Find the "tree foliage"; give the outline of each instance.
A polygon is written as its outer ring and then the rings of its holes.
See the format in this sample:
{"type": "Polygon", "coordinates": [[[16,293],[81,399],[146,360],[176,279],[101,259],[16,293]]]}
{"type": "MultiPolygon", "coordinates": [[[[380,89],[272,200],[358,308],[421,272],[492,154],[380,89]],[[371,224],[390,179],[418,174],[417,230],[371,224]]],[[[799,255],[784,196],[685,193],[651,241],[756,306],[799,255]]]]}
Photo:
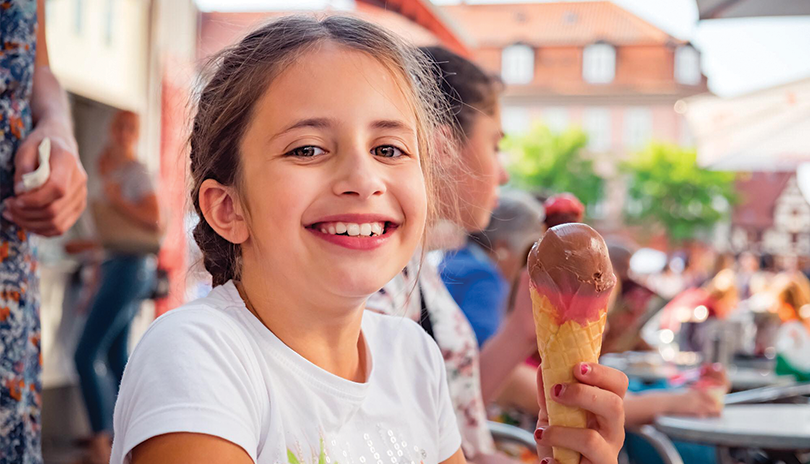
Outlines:
{"type": "Polygon", "coordinates": [[[629,223],[644,224],[662,224],[670,239],[676,242],[693,238],[702,231],[707,231],[719,221],[726,218],[731,210],[730,205],[736,202],[735,173],[706,170],[698,166],[695,149],[687,150],[674,145],[659,143],[652,143],[621,166],[628,177],[627,189],[629,198],[625,204],[625,216],[629,223]]]}
{"type": "Polygon", "coordinates": [[[583,151],[587,144],[587,136],[581,129],[571,128],[561,133],[555,133],[546,127],[538,125],[525,135],[509,136],[503,141],[503,148],[514,156],[509,169],[512,181],[517,187],[550,195],[555,193],[570,192],[587,206],[595,205],[602,198],[604,189],[604,180],[594,172],[594,161],[584,156],[583,151]]]}

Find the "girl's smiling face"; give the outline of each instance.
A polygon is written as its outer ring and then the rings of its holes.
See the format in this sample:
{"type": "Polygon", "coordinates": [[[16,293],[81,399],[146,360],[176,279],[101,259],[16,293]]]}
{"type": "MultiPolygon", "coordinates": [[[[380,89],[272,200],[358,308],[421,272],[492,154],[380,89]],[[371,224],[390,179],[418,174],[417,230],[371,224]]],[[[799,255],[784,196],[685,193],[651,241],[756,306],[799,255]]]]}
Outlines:
{"type": "Polygon", "coordinates": [[[241,166],[240,197],[248,215],[248,236],[242,245],[243,273],[256,272],[286,288],[300,292],[309,299],[322,292],[330,298],[363,299],[378,290],[404,267],[423,235],[427,212],[425,183],[420,163],[416,116],[411,103],[392,72],[372,56],[327,42],[302,55],[274,79],[254,108],[253,116],[241,143],[241,166]]]}

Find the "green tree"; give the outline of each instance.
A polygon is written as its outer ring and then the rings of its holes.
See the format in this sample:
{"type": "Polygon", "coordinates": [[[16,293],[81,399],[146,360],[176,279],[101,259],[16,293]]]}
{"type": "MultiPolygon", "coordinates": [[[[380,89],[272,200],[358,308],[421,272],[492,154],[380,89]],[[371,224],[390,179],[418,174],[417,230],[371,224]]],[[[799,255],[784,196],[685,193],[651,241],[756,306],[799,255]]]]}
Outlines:
{"type": "Polygon", "coordinates": [[[671,241],[678,242],[694,238],[698,233],[708,231],[719,221],[727,217],[731,210],[730,205],[736,202],[735,173],[706,170],[697,165],[696,153],[694,149],[687,150],[671,144],[652,143],[642,151],[635,154],[630,161],[623,163],[623,171],[628,174],[628,199],[625,205],[625,216],[629,223],[648,225],[659,224],[664,227],[671,241]]]}
{"type": "Polygon", "coordinates": [[[587,206],[592,206],[602,199],[605,181],[594,172],[594,161],[582,155],[587,143],[587,135],[579,128],[571,128],[561,133],[554,133],[547,127],[538,125],[525,135],[509,136],[503,142],[503,149],[514,156],[509,169],[513,185],[520,188],[550,194],[565,192],[571,192],[587,206]]]}

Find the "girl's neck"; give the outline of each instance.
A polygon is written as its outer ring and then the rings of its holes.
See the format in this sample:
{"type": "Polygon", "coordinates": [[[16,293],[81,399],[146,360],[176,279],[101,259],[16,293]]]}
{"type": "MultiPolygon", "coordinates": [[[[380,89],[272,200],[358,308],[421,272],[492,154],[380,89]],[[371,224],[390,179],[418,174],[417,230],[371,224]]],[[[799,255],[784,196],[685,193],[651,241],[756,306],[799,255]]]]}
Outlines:
{"type": "Polygon", "coordinates": [[[259,273],[243,273],[242,279],[237,285],[240,295],[248,308],[261,323],[290,348],[317,366],[337,376],[356,382],[366,382],[366,365],[365,346],[361,332],[361,324],[364,307],[363,303],[344,308],[326,308],[311,304],[304,297],[294,295],[279,286],[272,285],[272,279],[265,278],[259,273]]]}

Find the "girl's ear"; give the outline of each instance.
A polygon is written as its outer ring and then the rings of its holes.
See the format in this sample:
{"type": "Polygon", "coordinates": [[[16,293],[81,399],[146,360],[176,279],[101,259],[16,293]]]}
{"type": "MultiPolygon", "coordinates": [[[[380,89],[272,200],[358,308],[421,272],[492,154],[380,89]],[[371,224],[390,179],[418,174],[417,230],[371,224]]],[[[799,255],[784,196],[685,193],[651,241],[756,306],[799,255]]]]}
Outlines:
{"type": "Polygon", "coordinates": [[[233,188],[224,186],[212,179],[206,179],[201,185],[199,193],[200,208],[205,219],[215,232],[231,243],[240,244],[246,241],[249,237],[249,231],[243,208],[233,188]]]}

